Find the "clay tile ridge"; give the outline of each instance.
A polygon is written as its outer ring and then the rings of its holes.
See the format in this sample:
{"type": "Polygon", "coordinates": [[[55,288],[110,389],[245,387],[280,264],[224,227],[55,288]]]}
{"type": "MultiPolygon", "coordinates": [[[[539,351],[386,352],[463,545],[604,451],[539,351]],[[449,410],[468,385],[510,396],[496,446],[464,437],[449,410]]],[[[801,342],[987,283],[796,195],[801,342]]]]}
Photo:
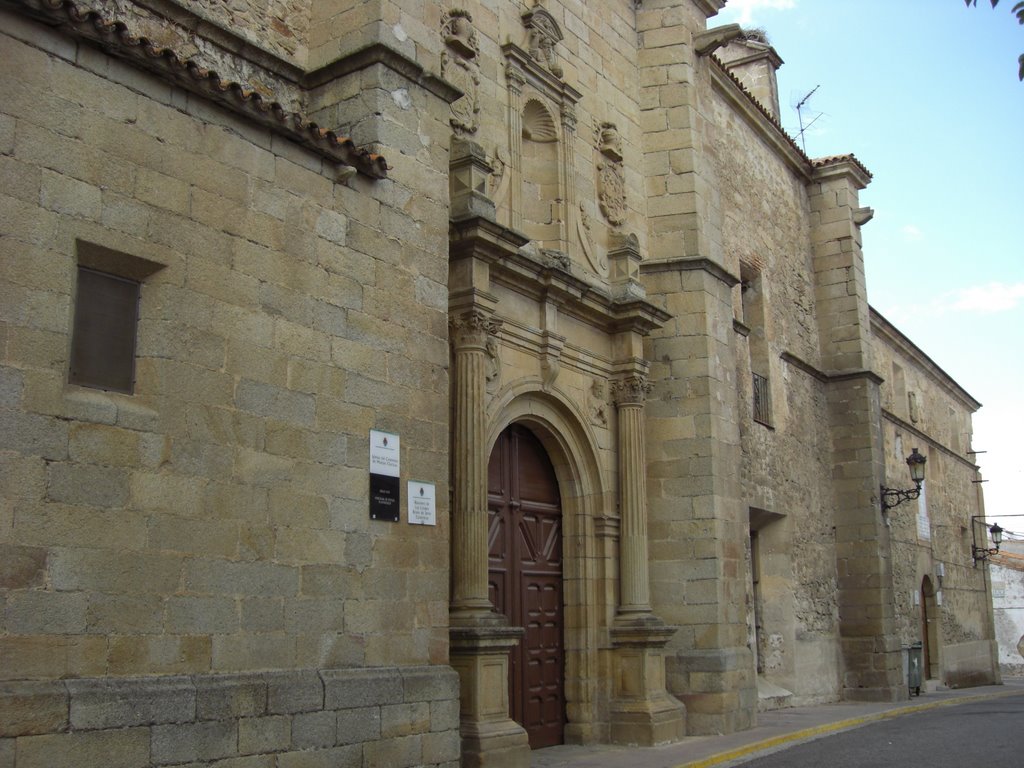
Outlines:
{"type": "Polygon", "coordinates": [[[778,120],[746,87],[742,82],[725,64],[720,58],[713,54],[709,57],[717,64],[730,79],[749,99],[755,106],[780,132],[803,159],[813,168],[818,168],[833,164],[838,164],[844,162],[851,162],[866,174],[868,178],[872,178],[872,174],[853,154],[835,155],[812,160],[786,131],[778,120]]]}
{"type": "Polygon", "coordinates": [[[854,154],[850,153],[849,154],[826,156],[828,157],[817,158],[812,161],[812,165],[817,168],[835,164],[847,163],[851,163],[855,165],[866,174],[869,179],[874,176],[854,154]]]}
{"type": "MultiPolygon", "coordinates": [[[[193,59],[184,59],[171,48],[157,46],[147,38],[132,35],[124,22],[108,19],[95,10],[81,8],[70,0],[38,0],[39,8],[48,13],[63,11],[84,34],[121,54],[134,59],[147,68],[166,72],[175,80],[191,90],[203,91],[234,111],[252,115],[269,128],[285,135],[338,164],[350,166],[374,178],[385,178],[389,167],[384,157],[358,147],[348,138],[320,126],[299,112],[289,110],[276,101],[270,101],[251,87],[237,81],[224,79],[216,72],[203,67],[193,59]]],[[[20,0],[25,5],[31,5],[25,0],[20,0]]]]}
{"type": "Polygon", "coordinates": [[[742,82],[726,65],[717,55],[712,54],[710,57],[765,117],[788,141],[792,147],[809,165],[813,165],[811,160],[782,126],[778,119],[750,92],[742,82]]]}

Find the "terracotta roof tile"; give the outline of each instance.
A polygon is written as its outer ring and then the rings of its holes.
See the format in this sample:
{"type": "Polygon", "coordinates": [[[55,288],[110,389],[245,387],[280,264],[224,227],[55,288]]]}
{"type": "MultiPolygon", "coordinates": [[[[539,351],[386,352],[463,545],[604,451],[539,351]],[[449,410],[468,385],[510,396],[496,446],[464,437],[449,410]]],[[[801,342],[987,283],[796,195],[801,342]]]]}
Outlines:
{"type": "Polygon", "coordinates": [[[851,162],[857,165],[870,179],[873,175],[853,154],[835,155],[813,159],[808,156],[784,128],[771,111],[760,102],[718,56],[712,54],[710,57],[739,88],[768,120],[783,134],[791,145],[797,152],[811,167],[816,168],[822,167],[843,162],[851,162]]]}
{"type": "Polygon", "coordinates": [[[70,0],[16,0],[19,4],[58,19],[62,13],[85,36],[97,42],[110,51],[134,60],[147,69],[159,71],[187,89],[207,95],[233,111],[247,114],[272,130],[286,135],[335,163],[351,166],[374,178],[386,178],[388,167],[384,157],[358,147],[349,139],[319,125],[300,112],[288,109],[277,101],[267,99],[248,84],[225,78],[190,58],[184,58],[171,48],[158,46],[147,38],[134,36],[124,22],[106,17],[94,10],[80,7],[70,0]]]}

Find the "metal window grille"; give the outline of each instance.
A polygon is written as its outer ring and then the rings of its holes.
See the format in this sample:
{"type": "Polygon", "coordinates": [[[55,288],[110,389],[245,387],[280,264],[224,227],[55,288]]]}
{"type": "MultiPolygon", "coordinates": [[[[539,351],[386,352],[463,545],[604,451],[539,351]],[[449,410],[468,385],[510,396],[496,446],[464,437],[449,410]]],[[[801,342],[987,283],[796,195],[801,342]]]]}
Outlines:
{"type": "Polygon", "coordinates": [[[760,374],[752,373],[753,385],[753,420],[766,426],[771,426],[771,417],[769,384],[768,379],[760,374]]]}
{"type": "Polygon", "coordinates": [[[72,384],[127,393],[133,391],[136,335],[140,282],[79,266],[69,377],[72,384]]]}

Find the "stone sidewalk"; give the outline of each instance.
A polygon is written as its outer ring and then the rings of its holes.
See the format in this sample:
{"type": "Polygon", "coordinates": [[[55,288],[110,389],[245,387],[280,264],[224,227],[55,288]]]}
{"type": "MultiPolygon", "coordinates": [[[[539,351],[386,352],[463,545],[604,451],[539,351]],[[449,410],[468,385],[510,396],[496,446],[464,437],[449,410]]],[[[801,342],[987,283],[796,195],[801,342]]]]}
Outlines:
{"type": "Polygon", "coordinates": [[[851,702],[778,710],[759,714],[757,727],[737,734],[685,738],[681,743],[661,747],[643,748],[602,745],[588,746],[558,746],[533,752],[531,768],[705,768],[734,764],[737,760],[868,723],[939,707],[1013,695],[1024,695],[1024,678],[1007,678],[1003,685],[928,692],[903,703],[861,703],[851,702]]]}

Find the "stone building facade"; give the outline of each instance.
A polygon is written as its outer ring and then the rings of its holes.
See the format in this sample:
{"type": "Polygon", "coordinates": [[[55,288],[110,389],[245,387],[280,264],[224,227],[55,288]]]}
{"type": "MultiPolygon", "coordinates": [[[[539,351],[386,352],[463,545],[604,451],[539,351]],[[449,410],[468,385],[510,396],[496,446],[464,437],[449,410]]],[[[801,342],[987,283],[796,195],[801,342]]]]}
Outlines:
{"type": "Polygon", "coordinates": [[[1018,540],[1004,540],[999,552],[991,556],[991,585],[995,632],[998,649],[1000,670],[1003,675],[1021,677],[1024,673],[1024,545],[1018,540]]]}
{"type": "Polygon", "coordinates": [[[809,160],[779,127],[775,71],[782,61],[763,37],[709,25],[723,0],[465,2],[175,2],[171,0],[5,0],[0,5],[0,164],[2,184],[0,335],[0,478],[0,766],[190,765],[242,767],[528,765],[531,749],[562,742],[654,744],[753,726],[759,705],[907,697],[903,649],[927,629],[929,674],[956,686],[996,680],[991,611],[974,598],[983,585],[961,530],[982,507],[970,442],[970,415],[979,405],[868,305],[859,230],[872,214],[857,201],[871,175],[853,155],[809,160]],[[925,500],[881,513],[881,488],[906,486],[902,456],[914,444],[929,458],[925,500]],[[398,498],[371,475],[372,436],[398,437],[398,498]],[[433,517],[413,526],[407,508],[415,488],[434,491],[433,517]]]}

